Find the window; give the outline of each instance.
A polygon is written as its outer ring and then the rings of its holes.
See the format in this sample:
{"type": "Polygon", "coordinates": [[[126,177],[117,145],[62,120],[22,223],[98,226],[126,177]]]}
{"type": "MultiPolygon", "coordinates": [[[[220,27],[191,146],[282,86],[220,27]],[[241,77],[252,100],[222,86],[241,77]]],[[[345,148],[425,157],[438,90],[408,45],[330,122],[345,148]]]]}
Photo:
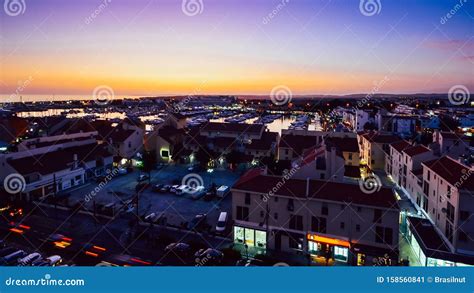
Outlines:
{"type": "Polygon", "coordinates": [[[237,220],[249,221],[249,209],[250,208],[246,207],[237,206],[237,212],[236,216],[237,220]]]}
{"type": "Polygon", "coordinates": [[[264,211],[262,211],[264,210],[260,211],[260,217],[262,217],[263,219],[264,215],[264,211]]]}
{"type": "Polygon", "coordinates": [[[378,226],[376,228],[375,242],[380,243],[387,244],[391,245],[393,241],[393,233],[391,228],[386,228],[378,226]]]}
{"type": "Polygon", "coordinates": [[[299,230],[303,230],[303,217],[300,215],[290,215],[289,227],[290,229],[299,230]]]}
{"type": "Polygon", "coordinates": [[[290,236],[289,239],[289,244],[290,248],[296,249],[300,249],[301,251],[302,247],[303,239],[299,238],[296,239],[290,236]]]}
{"type": "Polygon", "coordinates": [[[356,232],[360,232],[360,225],[358,224],[356,224],[356,232]]]}
{"type": "Polygon", "coordinates": [[[276,195],[274,198],[274,202],[278,202],[278,197],[276,195]]]}
{"type": "Polygon", "coordinates": [[[251,199],[250,194],[251,193],[245,193],[245,203],[246,205],[250,205],[250,200],[251,202],[250,197],[251,199]]]}
{"type": "Polygon", "coordinates": [[[449,200],[451,197],[451,187],[449,184],[447,187],[447,196],[449,200]]]}
{"type": "Polygon", "coordinates": [[[293,199],[289,199],[288,201],[287,208],[288,211],[294,211],[294,203],[293,199]]]}
{"type": "Polygon", "coordinates": [[[448,202],[447,201],[446,215],[449,220],[453,223],[454,223],[455,210],[454,206],[453,206],[448,202]]]}
{"type": "Polygon", "coordinates": [[[429,170],[428,169],[427,176],[427,180],[430,180],[431,174],[429,170]]]}
{"type": "Polygon", "coordinates": [[[345,223],[344,222],[340,222],[340,229],[344,230],[345,228],[345,223]]]}
{"type": "Polygon", "coordinates": [[[429,195],[429,185],[427,181],[424,181],[423,184],[423,191],[425,195],[429,195]]]}
{"type": "Polygon", "coordinates": [[[313,215],[311,223],[311,229],[312,231],[322,233],[326,233],[326,218],[322,217],[314,217],[313,215]]]}
{"type": "Polygon", "coordinates": [[[325,203],[322,204],[321,213],[323,215],[328,215],[328,205],[325,203]]]}
{"type": "Polygon", "coordinates": [[[450,242],[453,242],[453,228],[451,224],[447,221],[446,222],[446,227],[445,232],[446,236],[450,242]]]}
{"type": "Polygon", "coordinates": [[[274,213],[274,219],[277,220],[278,218],[278,213],[274,213]]]}
{"type": "Polygon", "coordinates": [[[428,207],[429,207],[428,204],[428,197],[422,197],[424,198],[423,203],[423,209],[425,212],[429,212],[428,207]]]}
{"type": "Polygon", "coordinates": [[[320,174],[320,179],[325,179],[325,174],[323,173],[320,174]]]}
{"type": "Polygon", "coordinates": [[[373,222],[376,223],[381,223],[382,221],[382,211],[379,209],[374,209],[374,213],[373,222]]]}
{"type": "Polygon", "coordinates": [[[169,156],[169,151],[167,150],[161,150],[161,156],[164,158],[168,158],[169,156]]]}
{"type": "Polygon", "coordinates": [[[348,154],[349,160],[352,160],[353,156],[353,154],[351,153],[348,154]]]}

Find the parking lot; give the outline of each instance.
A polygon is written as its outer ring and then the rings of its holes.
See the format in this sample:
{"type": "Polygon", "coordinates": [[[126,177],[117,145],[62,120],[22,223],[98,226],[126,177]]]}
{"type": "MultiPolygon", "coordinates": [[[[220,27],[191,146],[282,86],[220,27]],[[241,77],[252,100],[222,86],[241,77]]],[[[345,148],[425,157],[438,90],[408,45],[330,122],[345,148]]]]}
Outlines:
{"type": "MultiPolygon", "coordinates": [[[[227,171],[215,170],[211,173],[205,170],[198,172],[189,172],[187,166],[166,166],[161,169],[155,170],[151,173],[151,184],[140,192],[139,201],[139,216],[147,215],[152,213],[159,214],[165,217],[167,225],[176,226],[181,226],[190,221],[198,214],[207,214],[207,223],[214,228],[221,211],[227,211],[231,218],[231,198],[229,193],[223,198],[215,197],[211,199],[203,197],[195,199],[186,194],[178,195],[171,192],[159,192],[153,191],[153,186],[157,184],[180,185],[185,176],[200,179],[206,189],[213,184],[218,187],[222,185],[232,186],[238,178],[240,174],[227,171]]],[[[87,209],[93,210],[93,205],[100,206],[104,206],[126,201],[134,198],[136,193],[137,180],[141,173],[139,171],[135,171],[124,175],[116,175],[112,180],[100,185],[101,182],[91,182],[81,188],[69,192],[69,204],[73,204],[82,201],[87,209]],[[91,192],[95,190],[95,194],[91,192]]],[[[132,213],[136,212],[135,208],[130,208],[127,212],[132,213]]],[[[148,180],[144,180],[143,183],[148,183],[148,180]]]]}

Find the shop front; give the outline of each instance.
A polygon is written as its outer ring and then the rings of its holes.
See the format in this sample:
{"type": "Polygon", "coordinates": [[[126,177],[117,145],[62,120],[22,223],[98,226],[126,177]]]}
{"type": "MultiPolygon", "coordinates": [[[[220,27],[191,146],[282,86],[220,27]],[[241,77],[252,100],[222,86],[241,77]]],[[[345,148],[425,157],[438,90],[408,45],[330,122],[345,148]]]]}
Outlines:
{"type": "Polygon", "coordinates": [[[245,227],[238,226],[234,226],[234,244],[240,244],[250,251],[260,252],[264,252],[267,247],[267,242],[266,231],[245,227]]]}
{"type": "Polygon", "coordinates": [[[328,264],[331,262],[339,262],[345,264],[349,263],[349,256],[350,244],[348,241],[339,239],[316,235],[314,234],[307,234],[308,246],[308,250],[310,257],[312,263],[320,263],[322,262],[328,264]]]}

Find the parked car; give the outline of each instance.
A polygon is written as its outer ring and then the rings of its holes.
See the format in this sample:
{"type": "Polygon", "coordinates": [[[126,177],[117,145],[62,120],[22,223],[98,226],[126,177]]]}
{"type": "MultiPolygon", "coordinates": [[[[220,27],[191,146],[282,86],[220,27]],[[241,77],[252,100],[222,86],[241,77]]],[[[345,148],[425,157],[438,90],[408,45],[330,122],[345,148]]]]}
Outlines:
{"type": "Polygon", "coordinates": [[[16,251],[0,258],[0,265],[16,265],[18,262],[18,260],[26,256],[27,254],[25,251],[21,250],[16,250],[16,251]]]}
{"type": "Polygon", "coordinates": [[[176,243],[172,243],[167,246],[166,245],[165,251],[172,251],[177,254],[180,255],[188,255],[190,252],[190,245],[186,243],[180,242],[176,243]]]}
{"type": "Polygon", "coordinates": [[[209,264],[217,264],[221,262],[224,256],[222,252],[216,249],[208,248],[206,249],[201,249],[196,252],[194,256],[195,256],[195,262],[197,263],[201,263],[202,265],[209,264]]]}
{"type": "Polygon", "coordinates": [[[160,192],[164,193],[169,192],[170,192],[171,186],[172,185],[164,185],[160,190],[160,192]]]}
{"type": "Polygon", "coordinates": [[[216,226],[216,232],[224,232],[227,224],[227,212],[221,212],[218,219],[216,226]]]}
{"type": "Polygon", "coordinates": [[[179,185],[173,185],[172,187],[171,185],[170,192],[175,193],[176,193],[177,189],[181,186],[179,185]]]}
{"type": "Polygon", "coordinates": [[[223,185],[219,187],[216,192],[216,195],[221,198],[225,197],[229,192],[230,190],[231,189],[227,186],[223,185]]]}
{"type": "Polygon", "coordinates": [[[128,174],[128,170],[125,168],[119,168],[118,167],[117,172],[119,175],[124,175],[128,174]]]}
{"type": "Polygon", "coordinates": [[[35,261],[42,259],[42,257],[40,253],[34,252],[36,253],[32,253],[24,257],[19,259],[18,262],[20,266],[25,266],[29,265],[35,261]]]}
{"type": "Polygon", "coordinates": [[[140,182],[142,183],[138,183],[135,188],[136,193],[137,192],[142,191],[148,188],[149,184],[145,182],[140,182]]]}
{"type": "Polygon", "coordinates": [[[62,258],[58,255],[53,255],[51,256],[46,258],[45,261],[47,261],[51,266],[55,266],[59,265],[62,261],[62,258]]]}
{"type": "Polygon", "coordinates": [[[178,195],[180,195],[184,194],[186,190],[189,190],[189,187],[186,185],[181,185],[177,188],[176,189],[175,193],[178,195]]]}
{"type": "Polygon", "coordinates": [[[137,179],[138,182],[142,182],[149,179],[149,176],[146,174],[141,174],[137,179]]]}
{"type": "Polygon", "coordinates": [[[206,223],[206,221],[207,215],[202,213],[203,214],[198,214],[188,223],[187,227],[189,230],[198,229],[206,223]]]}
{"type": "Polygon", "coordinates": [[[164,186],[164,184],[157,184],[153,186],[152,190],[155,192],[161,192],[161,190],[164,186]]]}
{"type": "Polygon", "coordinates": [[[253,266],[264,266],[264,264],[261,260],[253,259],[241,259],[237,261],[236,266],[244,266],[248,267],[253,266]]]}

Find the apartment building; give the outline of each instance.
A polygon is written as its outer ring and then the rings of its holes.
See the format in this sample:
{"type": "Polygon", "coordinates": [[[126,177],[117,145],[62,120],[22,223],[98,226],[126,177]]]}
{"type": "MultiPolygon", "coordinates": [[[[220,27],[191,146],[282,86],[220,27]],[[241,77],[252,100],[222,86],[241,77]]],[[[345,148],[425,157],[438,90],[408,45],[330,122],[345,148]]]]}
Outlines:
{"type": "Polygon", "coordinates": [[[360,153],[360,161],[361,165],[367,166],[369,170],[386,170],[386,161],[385,163],[386,156],[390,151],[390,144],[397,142],[402,140],[396,135],[378,132],[374,132],[366,132],[358,133],[358,137],[360,153]]]}
{"type": "Polygon", "coordinates": [[[3,182],[6,177],[12,174],[23,177],[25,182],[25,188],[19,196],[27,200],[36,199],[46,196],[55,192],[59,193],[74,187],[84,184],[87,179],[97,176],[104,175],[112,169],[113,159],[112,155],[104,145],[98,144],[95,138],[95,132],[90,133],[84,133],[31,139],[23,141],[20,145],[20,151],[6,154],[0,155],[0,178],[3,182]]]}
{"type": "Polygon", "coordinates": [[[433,134],[433,147],[439,155],[448,155],[453,158],[457,159],[461,157],[470,153],[470,139],[462,134],[451,132],[435,131],[433,134]]]}
{"type": "Polygon", "coordinates": [[[364,193],[357,185],[306,179],[298,179],[267,175],[257,170],[251,170],[240,179],[232,188],[232,211],[234,223],[233,232],[234,243],[262,252],[267,250],[276,252],[303,256],[309,263],[319,262],[323,259],[354,265],[373,265],[378,258],[388,256],[395,264],[398,259],[399,208],[392,191],[384,188],[370,195],[364,193]]]}
{"type": "Polygon", "coordinates": [[[300,159],[304,154],[306,152],[313,149],[318,146],[323,142],[323,138],[326,133],[318,131],[307,131],[287,130],[283,130],[281,138],[279,142],[278,149],[278,160],[291,160],[300,159]]]}
{"type": "Polygon", "coordinates": [[[349,110],[343,113],[343,122],[352,130],[356,132],[362,131],[364,130],[364,126],[368,123],[374,122],[374,120],[371,116],[370,112],[359,109],[355,109],[357,110],[349,110]]]}

